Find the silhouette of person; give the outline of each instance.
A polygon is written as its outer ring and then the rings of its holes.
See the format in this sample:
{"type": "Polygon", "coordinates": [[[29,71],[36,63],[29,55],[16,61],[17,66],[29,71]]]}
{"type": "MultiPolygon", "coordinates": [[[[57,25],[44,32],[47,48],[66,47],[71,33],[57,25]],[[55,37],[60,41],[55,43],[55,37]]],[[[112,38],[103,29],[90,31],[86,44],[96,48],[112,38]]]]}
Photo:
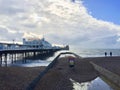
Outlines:
{"type": "Polygon", "coordinates": [[[112,52],[110,52],[110,56],[112,56],[112,52]]]}
{"type": "Polygon", "coordinates": [[[107,56],[107,52],[105,52],[105,56],[107,56]]]}

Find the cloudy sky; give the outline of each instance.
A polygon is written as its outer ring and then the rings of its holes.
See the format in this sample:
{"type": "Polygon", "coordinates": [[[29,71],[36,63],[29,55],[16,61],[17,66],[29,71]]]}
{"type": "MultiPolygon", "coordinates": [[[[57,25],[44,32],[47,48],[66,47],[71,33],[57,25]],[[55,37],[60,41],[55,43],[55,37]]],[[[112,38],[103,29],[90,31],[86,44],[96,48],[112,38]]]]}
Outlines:
{"type": "Polygon", "coordinates": [[[15,38],[15,41],[22,41],[22,37],[33,36],[38,35],[38,37],[43,36],[50,42],[55,44],[68,44],[72,47],[91,48],[120,48],[120,16],[119,7],[120,1],[118,0],[0,0],[0,41],[11,41],[15,38]]]}

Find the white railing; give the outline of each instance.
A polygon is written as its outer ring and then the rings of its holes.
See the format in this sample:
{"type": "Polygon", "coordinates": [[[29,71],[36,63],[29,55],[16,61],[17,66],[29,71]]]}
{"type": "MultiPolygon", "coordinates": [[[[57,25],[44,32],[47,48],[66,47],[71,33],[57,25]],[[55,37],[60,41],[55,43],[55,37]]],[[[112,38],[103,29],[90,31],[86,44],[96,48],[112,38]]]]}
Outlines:
{"type": "Polygon", "coordinates": [[[0,51],[7,50],[23,50],[36,49],[59,49],[61,48],[48,47],[37,47],[39,48],[35,47],[5,47],[1,49],[0,50],[0,51]]]}

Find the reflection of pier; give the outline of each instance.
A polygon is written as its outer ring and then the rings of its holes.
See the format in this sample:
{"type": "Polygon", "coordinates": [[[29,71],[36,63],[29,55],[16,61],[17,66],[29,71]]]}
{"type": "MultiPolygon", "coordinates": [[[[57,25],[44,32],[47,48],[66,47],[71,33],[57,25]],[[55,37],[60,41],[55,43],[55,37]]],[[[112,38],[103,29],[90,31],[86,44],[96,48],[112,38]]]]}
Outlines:
{"type": "Polygon", "coordinates": [[[30,56],[37,57],[35,56],[39,55],[43,56],[48,55],[57,51],[62,50],[62,48],[60,49],[31,49],[17,50],[4,50],[0,51],[0,67],[3,63],[3,61],[6,67],[7,65],[8,60],[11,60],[11,63],[15,63],[19,58],[22,58],[22,62],[25,63],[26,63],[26,58],[28,57],[32,57],[30,56]]]}

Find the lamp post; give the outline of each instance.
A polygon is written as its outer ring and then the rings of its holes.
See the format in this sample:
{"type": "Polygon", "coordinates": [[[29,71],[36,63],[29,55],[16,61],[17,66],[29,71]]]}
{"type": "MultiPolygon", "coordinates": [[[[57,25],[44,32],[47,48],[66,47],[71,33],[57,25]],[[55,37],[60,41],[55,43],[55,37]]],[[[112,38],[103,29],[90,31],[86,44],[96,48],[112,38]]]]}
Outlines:
{"type": "Polygon", "coordinates": [[[15,41],[13,38],[13,45],[15,41]]]}

